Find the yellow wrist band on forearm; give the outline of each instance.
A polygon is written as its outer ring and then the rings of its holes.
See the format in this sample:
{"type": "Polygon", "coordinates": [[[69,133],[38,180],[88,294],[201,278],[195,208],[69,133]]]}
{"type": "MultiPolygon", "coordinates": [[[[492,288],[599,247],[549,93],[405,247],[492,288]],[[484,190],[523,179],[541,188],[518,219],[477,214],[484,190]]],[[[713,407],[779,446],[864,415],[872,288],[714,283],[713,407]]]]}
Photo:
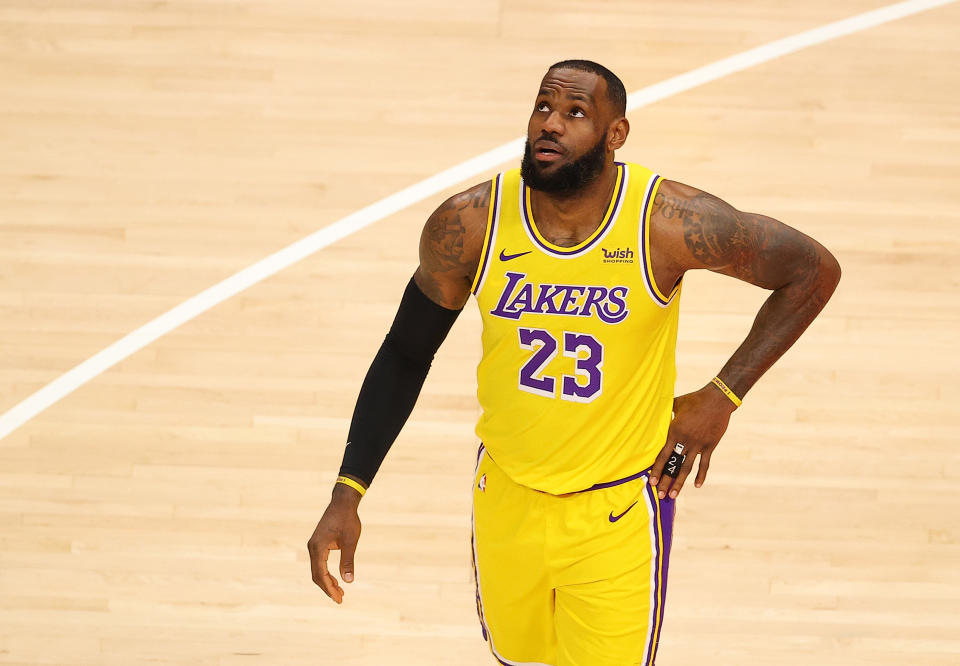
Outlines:
{"type": "Polygon", "coordinates": [[[350,487],[358,491],[362,497],[365,494],[366,490],[361,484],[354,480],[348,477],[344,476],[338,476],[335,483],[341,483],[350,487]]]}
{"type": "Polygon", "coordinates": [[[737,407],[741,406],[742,400],[721,380],[718,376],[711,379],[712,383],[718,387],[730,400],[737,407]]]}

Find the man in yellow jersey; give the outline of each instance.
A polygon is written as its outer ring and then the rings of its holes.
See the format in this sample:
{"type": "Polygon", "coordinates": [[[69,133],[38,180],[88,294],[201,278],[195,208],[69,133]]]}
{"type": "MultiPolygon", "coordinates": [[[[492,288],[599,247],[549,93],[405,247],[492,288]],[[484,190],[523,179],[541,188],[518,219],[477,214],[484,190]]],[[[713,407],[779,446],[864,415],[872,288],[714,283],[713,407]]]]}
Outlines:
{"type": "Polygon", "coordinates": [[[449,198],[427,221],[420,242],[420,263],[403,296],[395,320],[361,388],[333,497],[309,542],[313,580],[338,604],[344,592],[326,565],[330,549],[341,549],[340,575],[352,583],[360,523],[357,506],[414,405],[434,354],[472,292],[483,317],[483,356],[478,368],[478,397],[483,411],[476,428],[481,443],[473,486],[474,560],[478,609],[483,634],[496,661],[506,665],[595,666],[654,665],[663,612],[675,500],[699,456],[695,485],[704,483],[711,456],[742,397],[820,313],[841,277],[838,262],[820,243],[771,218],[739,211],[711,194],[663,178],[643,166],[616,162],[614,154],[628,138],[624,84],[609,70],[591,61],[573,60],[552,65],[541,82],[529,123],[522,166],[449,198]],[[694,393],[673,397],[678,304],[684,274],[691,269],[709,269],[772,290],[744,341],[716,376],[694,393]]]}

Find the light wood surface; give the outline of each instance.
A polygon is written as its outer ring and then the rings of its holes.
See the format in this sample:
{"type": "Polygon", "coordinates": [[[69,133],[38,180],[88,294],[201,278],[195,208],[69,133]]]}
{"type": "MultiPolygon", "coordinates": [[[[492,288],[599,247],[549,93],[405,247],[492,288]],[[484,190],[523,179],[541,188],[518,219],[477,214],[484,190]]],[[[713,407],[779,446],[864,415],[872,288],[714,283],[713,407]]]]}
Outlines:
{"type": "MultiPolygon", "coordinates": [[[[589,56],[618,71],[630,91],[759,44],[880,6],[881,2],[611,2],[237,0],[231,1],[3,0],[0,17],[0,412],[134,328],[255,260],[387,194],[523,133],[538,79],[554,59],[589,56]]],[[[470,304],[435,362],[419,405],[360,509],[365,528],[357,555],[357,579],[338,608],[310,581],[305,544],[328,499],[357,390],[416,262],[417,235],[438,196],[365,230],[235,297],[134,355],[0,441],[0,665],[492,664],[475,616],[469,552],[469,514],[479,317],[470,304]]],[[[791,55],[636,111],[623,157],[802,229],[833,249],[844,268],[844,281],[822,317],[747,398],[717,453],[705,488],[682,494],[659,665],[960,664],[960,362],[956,351],[960,324],[960,5],[950,5],[791,55]]],[[[765,293],[716,275],[689,275],[682,303],[678,393],[708,382],[743,337],[765,293]]]]}

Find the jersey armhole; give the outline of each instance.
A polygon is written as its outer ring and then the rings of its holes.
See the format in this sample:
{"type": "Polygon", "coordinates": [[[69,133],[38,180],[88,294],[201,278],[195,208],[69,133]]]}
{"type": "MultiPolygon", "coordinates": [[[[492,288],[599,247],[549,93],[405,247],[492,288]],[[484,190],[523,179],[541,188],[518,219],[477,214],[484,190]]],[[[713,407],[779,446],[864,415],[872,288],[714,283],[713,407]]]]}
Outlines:
{"type": "Polygon", "coordinates": [[[663,179],[659,174],[653,174],[648,184],[643,203],[641,214],[640,236],[639,243],[642,250],[642,267],[644,283],[650,296],[655,303],[664,308],[670,305],[682,286],[682,277],[673,287],[669,296],[665,296],[657,284],[653,274],[650,249],[650,222],[652,215],[652,205],[663,179]]]}
{"type": "Polygon", "coordinates": [[[482,288],[491,260],[491,255],[494,248],[499,215],[503,174],[498,174],[491,182],[491,190],[490,203],[483,245],[477,270],[471,286],[471,292],[476,297],[482,288]]]}

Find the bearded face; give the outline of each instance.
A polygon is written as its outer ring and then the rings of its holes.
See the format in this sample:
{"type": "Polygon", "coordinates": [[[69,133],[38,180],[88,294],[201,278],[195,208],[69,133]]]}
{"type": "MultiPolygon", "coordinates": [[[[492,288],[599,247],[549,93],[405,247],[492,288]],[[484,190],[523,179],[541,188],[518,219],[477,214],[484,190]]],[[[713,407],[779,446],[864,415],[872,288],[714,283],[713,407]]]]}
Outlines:
{"type": "MultiPolygon", "coordinates": [[[[554,167],[554,161],[545,162],[537,159],[533,152],[529,139],[525,143],[524,153],[521,164],[521,175],[525,184],[535,190],[565,198],[576,194],[599,177],[604,167],[606,156],[606,137],[602,137],[597,143],[581,156],[568,163],[554,167]]],[[[538,142],[554,143],[548,137],[543,137],[538,142]]]]}

